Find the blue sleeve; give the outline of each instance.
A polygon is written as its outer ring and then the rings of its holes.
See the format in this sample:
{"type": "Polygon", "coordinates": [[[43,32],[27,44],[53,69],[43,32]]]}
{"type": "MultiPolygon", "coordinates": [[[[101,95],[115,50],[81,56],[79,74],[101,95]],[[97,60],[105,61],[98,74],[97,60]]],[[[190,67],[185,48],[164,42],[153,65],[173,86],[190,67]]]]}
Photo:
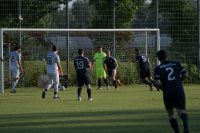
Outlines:
{"type": "Polygon", "coordinates": [[[156,80],[160,80],[160,71],[159,67],[156,67],[154,70],[154,79],[156,80]]]}
{"type": "Polygon", "coordinates": [[[178,61],[178,63],[180,74],[182,74],[182,75],[186,73],[186,71],[180,63],[178,61]]]}
{"type": "Polygon", "coordinates": [[[86,64],[89,65],[90,63],[89,59],[88,58],[84,58],[86,59],[86,64]]]}

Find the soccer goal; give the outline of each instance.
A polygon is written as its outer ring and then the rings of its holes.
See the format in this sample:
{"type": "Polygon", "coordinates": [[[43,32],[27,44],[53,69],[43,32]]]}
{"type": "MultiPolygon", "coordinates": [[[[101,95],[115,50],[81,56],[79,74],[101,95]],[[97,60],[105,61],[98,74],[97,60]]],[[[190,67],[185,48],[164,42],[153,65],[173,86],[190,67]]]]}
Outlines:
{"type": "MultiPolygon", "coordinates": [[[[142,52],[148,56],[150,60],[152,68],[159,64],[159,62],[156,57],[156,53],[160,48],[160,33],[159,29],[37,29],[23,28],[19,29],[5,28],[0,28],[0,57],[6,58],[9,53],[9,51],[13,51],[14,45],[21,45],[21,60],[24,71],[20,75],[20,79],[16,87],[39,87],[39,82],[45,78],[41,77],[46,75],[46,56],[51,50],[52,45],[57,45],[59,49],[58,55],[60,56],[61,63],[65,76],[64,80],[62,84],[66,85],[71,86],[77,85],[76,74],[74,67],[74,59],[77,55],[78,48],[84,48],[84,56],[88,57],[91,62],[94,55],[97,51],[96,50],[97,46],[103,46],[103,53],[107,50],[111,50],[111,56],[114,56],[117,60],[119,65],[116,77],[122,79],[125,85],[133,84],[138,82],[136,74],[135,57],[134,48],[140,48],[142,52]],[[67,84],[63,83],[67,79],[67,84]]],[[[4,93],[4,88],[9,88],[12,78],[9,68],[9,61],[5,62],[0,62],[0,79],[1,93],[4,93]]],[[[91,85],[96,85],[97,80],[95,75],[96,73],[94,68],[92,71],[89,70],[91,85]]],[[[46,80],[41,84],[45,84],[46,80]]]]}

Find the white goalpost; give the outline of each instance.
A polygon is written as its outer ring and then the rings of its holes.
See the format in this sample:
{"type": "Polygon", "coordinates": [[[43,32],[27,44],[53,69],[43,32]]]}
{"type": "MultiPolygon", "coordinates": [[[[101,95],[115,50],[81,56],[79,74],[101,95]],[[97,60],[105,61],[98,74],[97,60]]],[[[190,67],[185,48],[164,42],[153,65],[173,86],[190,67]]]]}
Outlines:
{"type": "MultiPolygon", "coordinates": [[[[11,43],[9,42],[4,42],[4,32],[8,32],[11,33],[13,32],[17,34],[17,32],[21,31],[22,32],[41,32],[41,34],[44,32],[55,32],[55,34],[59,32],[60,33],[67,33],[67,35],[69,35],[69,32],[73,33],[73,39],[71,39],[71,41],[76,40],[77,47],[84,45],[87,45],[87,43],[92,43],[95,41],[100,43],[102,42],[97,41],[96,36],[101,36],[100,39],[104,38],[105,39],[107,38],[102,36],[97,33],[100,32],[112,32],[111,38],[114,40],[117,40],[117,35],[116,37],[115,33],[120,32],[130,32],[134,33],[134,37],[132,39],[132,46],[134,43],[138,43],[137,45],[139,46],[142,44],[138,44],[143,42],[145,50],[144,53],[147,54],[148,44],[149,43],[155,44],[155,48],[157,52],[158,51],[160,50],[160,30],[158,29],[44,29],[24,28],[0,28],[0,57],[5,58],[4,51],[4,43],[11,43]],[[76,32],[85,32],[84,36],[86,36],[86,33],[93,32],[91,33],[95,33],[95,37],[87,38],[83,38],[86,40],[92,39],[90,41],[80,42],[84,39],[76,39],[77,38],[76,32]],[[154,34],[152,38],[154,39],[148,39],[148,33],[150,34],[152,31],[154,34]]],[[[0,63],[0,81],[1,93],[4,93],[4,68],[4,64],[1,60],[0,63]]],[[[59,41],[60,37],[56,35],[51,35],[54,36],[52,43],[56,45],[59,45],[58,39],[59,41]]],[[[116,52],[115,49],[119,47],[119,46],[116,44],[120,42],[114,41],[113,40],[114,45],[113,43],[112,47],[114,50],[114,57],[116,52]]],[[[66,49],[67,53],[68,53],[67,58],[69,58],[69,53],[73,51],[68,47],[73,47],[73,44],[70,45],[72,46],[67,45],[65,49],[66,49]]],[[[159,62],[157,58],[156,60],[156,64],[159,65],[159,62]]],[[[66,73],[69,74],[69,68],[68,68],[66,73]]],[[[68,62],[67,64],[69,65],[69,59],[66,59],[68,62]]],[[[69,41],[69,36],[68,39],[64,40],[66,41],[69,41]]],[[[30,38],[30,40],[34,38],[28,37],[30,38]]],[[[127,48],[129,52],[129,48],[127,48]]],[[[134,58],[136,57],[131,57],[134,58]]]]}

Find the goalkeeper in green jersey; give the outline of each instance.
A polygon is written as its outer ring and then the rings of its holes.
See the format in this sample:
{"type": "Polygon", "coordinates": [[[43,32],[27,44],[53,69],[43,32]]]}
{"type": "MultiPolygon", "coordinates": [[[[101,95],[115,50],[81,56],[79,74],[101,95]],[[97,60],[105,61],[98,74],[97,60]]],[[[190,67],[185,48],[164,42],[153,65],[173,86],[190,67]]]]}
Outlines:
{"type": "Polygon", "coordinates": [[[106,78],[106,73],[103,67],[103,58],[107,57],[105,56],[107,55],[103,52],[102,51],[102,47],[98,46],[98,51],[99,52],[95,53],[92,63],[91,70],[95,61],[96,61],[96,76],[98,79],[98,86],[97,90],[101,90],[101,78],[103,78],[105,83],[107,87],[107,90],[110,89],[108,85],[108,82],[106,78]]]}

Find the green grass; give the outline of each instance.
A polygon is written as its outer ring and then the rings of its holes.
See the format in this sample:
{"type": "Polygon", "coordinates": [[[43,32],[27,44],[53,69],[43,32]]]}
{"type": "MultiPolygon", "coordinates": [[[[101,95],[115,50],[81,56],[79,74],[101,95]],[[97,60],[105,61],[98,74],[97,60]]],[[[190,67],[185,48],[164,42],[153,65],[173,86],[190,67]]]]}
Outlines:
{"type": "MultiPolygon", "coordinates": [[[[45,133],[57,133],[61,132],[66,133],[130,133],[128,132],[137,133],[172,133],[173,131],[168,120],[167,114],[164,108],[162,97],[162,92],[158,92],[155,90],[151,92],[143,86],[127,86],[119,87],[119,91],[115,91],[113,87],[108,91],[104,86],[102,91],[96,90],[96,87],[92,87],[92,95],[93,101],[88,101],[87,98],[86,88],[84,87],[82,91],[82,101],[77,101],[77,88],[72,87],[68,88],[64,91],[59,91],[58,94],[62,99],[53,99],[53,88],[48,91],[45,100],[40,97],[44,89],[30,88],[16,88],[17,94],[9,93],[11,91],[6,89],[4,94],[0,94],[0,133],[7,133],[14,132],[19,133],[34,133],[38,132],[45,133]]],[[[187,105],[187,111],[189,118],[189,124],[191,133],[200,133],[200,114],[199,116],[200,108],[200,86],[185,86],[186,99],[187,105]]],[[[179,124],[180,131],[183,132],[182,122],[176,112],[176,116],[179,124]]]]}

